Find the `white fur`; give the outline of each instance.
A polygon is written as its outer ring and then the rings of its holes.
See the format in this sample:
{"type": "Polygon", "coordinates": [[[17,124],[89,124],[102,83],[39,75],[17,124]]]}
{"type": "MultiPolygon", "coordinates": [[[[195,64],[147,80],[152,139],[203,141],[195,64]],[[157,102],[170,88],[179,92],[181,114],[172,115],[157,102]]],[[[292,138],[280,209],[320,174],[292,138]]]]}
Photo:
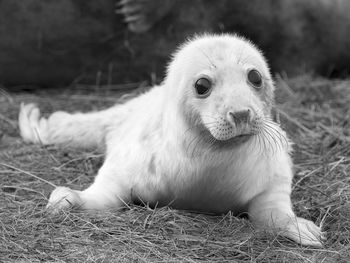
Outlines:
{"type": "Polygon", "coordinates": [[[228,35],[210,35],[196,38],[183,45],[175,55],[170,65],[164,83],[122,105],[118,105],[100,112],[70,114],[63,112],[56,112],[47,119],[41,117],[38,109],[34,104],[22,105],[19,117],[19,125],[24,141],[47,144],[68,144],[80,147],[93,147],[106,146],[106,159],[92,185],[84,191],[78,191],[63,187],[57,188],[51,195],[48,206],[55,211],[73,206],[85,209],[104,209],[121,206],[136,199],[159,205],[170,205],[176,208],[221,213],[231,210],[235,213],[248,212],[252,221],[256,226],[282,230],[284,235],[304,245],[321,246],[322,234],[319,228],[310,221],[295,216],[290,200],[292,176],[292,164],[289,154],[290,147],[285,134],[277,124],[270,121],[270,111],[272,106],[274,86],[265,60],[259,51],[249,42],[236,36],[228,35]],[[194,84],[197,79],[204,76],[211,79],[214,87],[208,98],[199,98],[195,95],[194,84]],[[230,120],[229,112],[235,112],[248,108],[252,112],[251,122],[238,126],[230,120]],[[252,68],[257,69],[263,77],[263,90],[256,90],[247,82],[247,71],[252,68]],[[252,135],[247,138],[236,137],[247,133],[252,135]]]}

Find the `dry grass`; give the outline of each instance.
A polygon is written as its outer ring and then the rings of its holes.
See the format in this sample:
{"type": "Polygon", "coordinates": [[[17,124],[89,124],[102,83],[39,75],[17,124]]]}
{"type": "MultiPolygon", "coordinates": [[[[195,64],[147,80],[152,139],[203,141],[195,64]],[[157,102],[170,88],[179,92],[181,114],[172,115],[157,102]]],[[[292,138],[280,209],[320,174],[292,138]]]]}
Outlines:
{"type": "Polygon", "coordinates": [[[35,94],[18,93],[14,94],[0,93],[0,180],[0,262],[7,262],[338,262],[349,262],[350,256],[350,157],[350,81],[333,81],[303,77],[295,79],[278,81],[278,94],[279,110],[277,115],[295,142],[295,172],[293,202],[298,215],[311,219],[322,225],[327,232],[328,239],[323,249],[304,248],[281,237],[254,230],[246,219],[233,217],[230,213],[222,216],[203,215],[163,208],[153,210],[147,207],[132,206],[123,210],[95,213],[69,212],[56,216],[47,215],[44,209],[49,193],[54,189],[51,185],[32,176],[40,177],[56,185],[65,185],[77,189],[82,189],[92,182],[94,175],[101,164],[103,157],[97,153],[50,146],[46,147],[24,144],[20,139],[15,125],[20,101],[39,102],[45,113],[60,109],[72,111],[98,109],[111,105],[119,95],[115,92],[108,94],[99,91],[92,96],[79,91],[43,92],[35,94]]]}

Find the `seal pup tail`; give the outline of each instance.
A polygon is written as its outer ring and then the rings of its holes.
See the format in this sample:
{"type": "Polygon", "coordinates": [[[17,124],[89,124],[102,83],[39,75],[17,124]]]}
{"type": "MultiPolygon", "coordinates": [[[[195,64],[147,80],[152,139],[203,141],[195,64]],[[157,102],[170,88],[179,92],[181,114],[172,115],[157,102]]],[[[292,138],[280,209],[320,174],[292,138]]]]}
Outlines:
{"type": "Polygon", "coordinates": [[[51,144],[62,144],[69,146],[83,148],[104,148],[104,143],[108,125],[116,112],[110,110],[112,109],[97,112],[83,113],[77,113],[71,114],[66,112],[60,111],[55,112],[47,118],[42,117],[39,108],[34,104],[24,104],[22,103],[20,108],[19,117],[19,127],[21,136],[25,142],[29,142],[46,145],[51,144]]]}

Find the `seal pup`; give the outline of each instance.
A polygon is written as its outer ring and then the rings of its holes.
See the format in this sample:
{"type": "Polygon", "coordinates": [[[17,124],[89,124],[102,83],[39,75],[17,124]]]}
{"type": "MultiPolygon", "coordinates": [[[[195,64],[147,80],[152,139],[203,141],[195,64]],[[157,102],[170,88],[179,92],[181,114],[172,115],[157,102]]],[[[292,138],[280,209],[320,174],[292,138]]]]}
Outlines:
{"type": "Polygon", "coordinates": [[[259,228],[277,230],[283,235],[303,245],[320,246],[324,236],[319,227],[310,221],[296,216],[291,204],[292,162],[290,156],[291,144],[282,128],[271,119],[271,111],[274,101],[274,84],[265,59],[259,50],[250,42],[240,36],[226,34],[222,35],[203,35],[188,41],[178,49],[168,67],[166,77],[162,85],[154,87],[147,92],[123,104],[99,112],[81,113],[54,112],[49,118],[41,118],[39,109],[33,104],[21,105],[19,120],[20,133],[25,141],[46,144],[65,144],[78,147],[106,147],[106,158],[92,185],[82,191],[59,187],[52,192],[47,207],[56,212],[66,208],[95,209],[99,210],[120,207],[129,202],[140,200],[146,203],[171,206],[178,209],[187,209],[206,212],[223,213],[230,211],[236,214],[247,212],[254,225],[259,228]]]}

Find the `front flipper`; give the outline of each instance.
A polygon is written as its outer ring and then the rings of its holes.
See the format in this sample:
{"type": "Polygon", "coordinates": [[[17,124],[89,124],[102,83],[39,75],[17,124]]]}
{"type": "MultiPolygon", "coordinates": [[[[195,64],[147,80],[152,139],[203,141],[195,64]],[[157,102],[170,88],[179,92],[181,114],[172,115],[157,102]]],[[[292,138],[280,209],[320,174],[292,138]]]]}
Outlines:
{"type": "Polygon", "coordinates": [[[79,191],[73,190],[67,187],[57,187],[51,194],[49,200],[49,201],[46,207],[50,212],[56,214],[60,212],[62,210],[66,210],[74,208],[78,208],[82,206],[82,201],[80,197],[79,191]]]}
{"type": "Polygon", "coordinates": [[[322,232],[320,227],[316,226],[312,221],[299,217],[295,217],[290,219],[289,223],[287,224],[286,231],[282,232],[281,234],[296,242],[306,246],[322,247],[322,241],[326,241],[325,233],[322,232]]]}
{"type": "Polygon", "coordinates": [[[322,241],[325,241],[325,233],[322,232],[320,227],[316,226],[313,222],[303,218],[297,217],[292,210],[292,207],[289,193],[280,189],[277,191],[272,189],[255,197],[251,202],[249,206],[249,216],[253,224],[258,228],[271,230],[278,234],[286,237],[300,244],[305,246],[322,247],[322,241]]]}
{"type": "Polygon", "coordinates": [[[99,171],[93,184],[92,184],[86,189],[82,191],[71,189],[67,187],[58,187],[51,193],[47,207],[48,210],[54,213],[58,213],[62,210],[72,209],[91,210],[103,210],[119,208],[123,207],[125,203],[130,202],[130,194],[128,190],[130,187],[122,179],[123,177],[118,176],[118,172],[115,167],[115,162],[114,158],[107,159],[99,171]]]}

